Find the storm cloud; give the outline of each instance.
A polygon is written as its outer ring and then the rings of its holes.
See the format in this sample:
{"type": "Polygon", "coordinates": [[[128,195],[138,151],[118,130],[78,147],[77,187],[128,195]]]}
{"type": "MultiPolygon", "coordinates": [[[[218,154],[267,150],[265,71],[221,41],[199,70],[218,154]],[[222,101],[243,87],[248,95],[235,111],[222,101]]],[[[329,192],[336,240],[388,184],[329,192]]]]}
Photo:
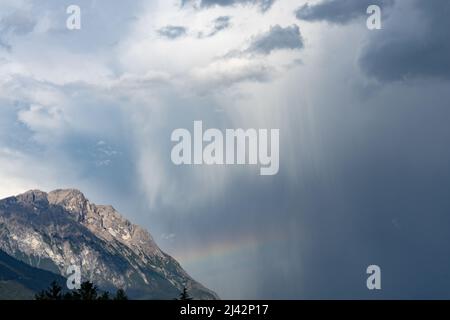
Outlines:
{"type": "Polygon", "coordinates": [[[337,24],[344,24],[349,22],[358,17],[365,16],[368,6],[373,5],[378,5],[384,9],[394,4],[394,0],[322,0],[322,1],[311,5],[307,3],[300,7],[296,12],[296,17],[301,20],[310,21],[324,21],[337,24]]]}
{"type": "Polygon", "coordinates": [[[310,22],[323,21],[340,25],[351,23],[355,18],[367,16],[366,10],[369,5],[375,4],[381,6],[383,15],[382,29],[368,34],[368,40],[362,47],[358,62],[361,69],[367,76],[382,81],[400,81],[417,78],[431,78],[450,79],[450,42],[448,36],[450,25],[448,17],[450,10],[450,3],[444,0],[428,1],[416,0],[405,2],[390,0],[368,1],[354,0],[325,0],[313,5],[305,4],[296,11],[296,18],[310,22]]]}
{"type": "Polygon", "coordinates": [[[370,41],[364,48],[359,59],[359,63],[363,71],[369,76],[382,81],[390,81],[405,80],[417,78],[431,78],[450,79],[450,39],[449,35],[450,25],[450,2],[445,0],[424,1],[414,0],[411,7],[407,7],[403,12],[403,16],[410,15],[416,19],[402,19],[400,12],[394,13],[380,32],[371,37],[370,41]]]}

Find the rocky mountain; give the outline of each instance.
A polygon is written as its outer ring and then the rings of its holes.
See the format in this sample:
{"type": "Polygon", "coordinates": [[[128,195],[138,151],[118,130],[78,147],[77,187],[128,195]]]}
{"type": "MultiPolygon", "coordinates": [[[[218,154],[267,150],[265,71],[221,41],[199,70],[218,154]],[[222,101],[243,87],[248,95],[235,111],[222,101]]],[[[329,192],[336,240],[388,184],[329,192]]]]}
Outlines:
{"type": "Polygon", "coordinates": [[[33,190],[17,196],[0,200],[0,249],[9,255],[34,267],[66,276],[67,268],[71,265],[81,266],[82,280],[90,280],[104,290],[125,289],[130,297],[140,299],[173,299],[186,286],[195,299],[216,299],[217,295],[194,280],[184,271],[178,262],[159,248],[147,231],[123,218],[113,207],[93,204],[79,190],[56,190],[49,193],[33,190]]]}

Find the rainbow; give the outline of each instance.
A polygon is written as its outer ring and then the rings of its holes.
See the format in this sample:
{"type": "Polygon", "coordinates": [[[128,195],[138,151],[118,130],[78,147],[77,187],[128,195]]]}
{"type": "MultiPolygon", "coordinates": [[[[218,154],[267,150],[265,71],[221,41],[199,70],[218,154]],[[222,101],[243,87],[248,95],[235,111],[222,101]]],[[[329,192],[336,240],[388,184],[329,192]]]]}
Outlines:
{"type": "Polygon", "coordinates": [[[189,265],[222,259],[233,256],[252,252],[268,246],[285,239],[285,235],[280,234],[269,236],[265,235],[264,238],[244,234],[239,236],[233,236],[227,239],[208,243],[202,246],[199,246],[193,249],[182,248],[172,254],[174,257],[184,265],[189,265]]]}

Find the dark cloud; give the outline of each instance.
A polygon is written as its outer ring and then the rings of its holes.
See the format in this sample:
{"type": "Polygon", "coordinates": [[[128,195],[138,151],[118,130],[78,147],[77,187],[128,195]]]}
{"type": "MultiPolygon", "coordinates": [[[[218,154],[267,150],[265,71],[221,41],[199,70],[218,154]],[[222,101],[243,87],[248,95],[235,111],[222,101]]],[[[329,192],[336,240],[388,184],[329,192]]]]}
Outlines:
{"type": "MultiPolygon", "coordinates": [[[[383,30],[372,33],[367,44],[363,49],[359,58],[359,65],[366,74],[381,81],[391,81],[423,77],[430,77],[450,79],[450,43],[448,33],[450,22],[447,18],[450,14],[450,2],[445,0],[426,1],[414,0],[401,7],[397,6],[391,11],[389,19],[383,19],[383,30]],[[408,18],[415,15],[416,19],[408,18]]],[[[359,17],[367,15],[366,10],[369,5],[375,4],[384,8],[393,6],[395,0],[324,0],[314,5],[306,4],[297,10],[296,15],[298,19],[309,21],[325,21],[336,24],[346,24],[359,17]]]]}
{"type": "Polygon", "coordinates": [[[364,49],[359,60],[360,67],[368,75],[383,81],[392,81],[412,78],[431,77],[445,79],[450,79],[450,39],[449,35],[450,25],[450,1],[445,0],[423,1],[416,0],[413,4],[412,11],[407,14],[418,14],[420,18],[408,20],[391,19],[384,29],[375,35],[364,49]]]}
{"type": "MultiPolygon", "coordinates": [[[[269,10],[272,5],[275,1],[276,0],[201,0],[200,5],[200,7],[205,8],[217,5],[220,6],[231,6],[239,4],[246,4],[259,5],[259,6],[263,12],[269,10]]],[[[182,5],[192,2],[191,0],[182,0],[182,5]]]]}
{"type": "Polygon", "coordinates": [[[305,4],[296,11],[296,17],[301,20],[310,21],[325,21],[338,24],[344,24],[358,17],[366,15],[367,8],[371,5],[378,5],[382,8],[393,5],[394,0],[324,0],[314,5],[305,4]]]}
{"type": "Polygon", "coordinates": [[[185,35],[187,30],[185,27],[180,26],[176,26],[168,25],[158,30],[158,33],[162,36],[171,39],[175,39],[185,35]]]}
{"type": "Polygon", "coordinates": [[[299,27],[296,25],[289,26],[284,28],[278,25],[275,25],[267,32],[255,37],[246,52],[250,53],[263,54],[270,54],[273,50],[288,49],[300,49],[304,47],[302,36],[301,36],[299,27]]]}

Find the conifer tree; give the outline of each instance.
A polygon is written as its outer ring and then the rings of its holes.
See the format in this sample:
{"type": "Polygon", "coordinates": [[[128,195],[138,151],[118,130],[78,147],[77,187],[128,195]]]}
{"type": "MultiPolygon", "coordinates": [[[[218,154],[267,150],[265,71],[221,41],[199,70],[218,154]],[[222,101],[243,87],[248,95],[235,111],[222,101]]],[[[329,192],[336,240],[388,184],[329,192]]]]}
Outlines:
{"type": "Polygon", "coordinates": [[[39,293],[35,295],[35,299],[38,300],[62,300],[63,297],[62,292],[62,287],[55,281],[53,281],[48,289],[44,290],[39,293]]]}
{"type": "Polygon", "coordinates": [[[186,287],[184,287],[182,293],[180,293],[179,300],[192,300],[194,299],[190,296],[186,287]]]}

